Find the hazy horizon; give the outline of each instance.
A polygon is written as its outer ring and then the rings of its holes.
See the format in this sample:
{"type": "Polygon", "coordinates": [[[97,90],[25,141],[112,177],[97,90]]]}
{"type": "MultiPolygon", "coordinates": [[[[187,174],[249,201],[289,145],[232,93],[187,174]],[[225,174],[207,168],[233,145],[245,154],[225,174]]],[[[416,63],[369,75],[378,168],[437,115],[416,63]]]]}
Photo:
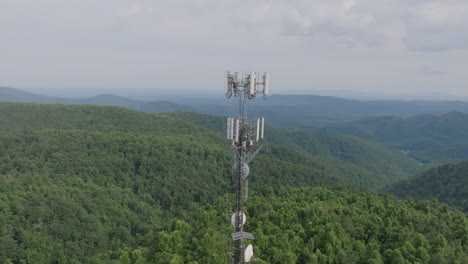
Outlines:
{"type": "MultiPolygon", "coordinates": [[[[85,99],[104,94],[111,94],[132,99],[144,101],[159,100],[172,100],[184,98],[197,98],[220,99],[224,98],[222,86],[216,91],[212,91],[207,89],[194,91],[193,89],[181,89],[176,91],[169,89],[152,89],[130,88],[111,88],[107,89],[77,88],[42,88],[38,87],[28,88],[9,87],[32,93],[51,97],[79,99],[85,99]]],[[[271,95],[306,95],[329,96],[361,101],[376,100],[425,101],[463,101],[468,102],[468,97],[462,97],[454,95],[444,94],[398,94],[362,92],[345,90],[337,91],[309,90],[276,90],[271,95]]]]}
{"type": "Polygon", "coordinates": [[[24,0],[2,2],[0,10],[0,33],[4,40],[0,44],[0,85],[33,91],[38,87],[50,87],[68,89],[97,90],[118,92],[117,87],[138,87],[135,91],[160,87],[172,91],[197,93],[199,88],[216,93],[222,88],[223,71],[271,71],[271,91],[304,91],[353,96],[358,93],[369,98],[383,94],[392,99],[400,97],[414,99],[415,94],[422,99],[442,97],[449,98],[468,98],[468,80],[466,72],[468,68],[468,2],[460,0],[405,1],[401,0],[355,0],[275,1],[255,0],[244,6],[237,2],[206,0],[158,2],[145,0],[91,1],[24,0]]]}

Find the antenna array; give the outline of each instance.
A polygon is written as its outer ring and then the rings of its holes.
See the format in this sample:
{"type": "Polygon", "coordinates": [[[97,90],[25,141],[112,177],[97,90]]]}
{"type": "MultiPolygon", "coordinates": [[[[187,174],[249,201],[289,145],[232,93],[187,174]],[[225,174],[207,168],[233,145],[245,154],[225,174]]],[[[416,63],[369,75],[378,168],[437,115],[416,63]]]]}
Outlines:
{"type": "Polygon", "coordinates": [[[250,233],[244,231],[244,225],[246,221],[246,216],[243,210],[243,206],[248,197],[248,179],[250,171],[248,164],[263,146],[256,143],[264,137],[264,118],[259,118],[254,122],[250,123],[247,117],[247,111],[248,101],[260,94],[265,98],[269,93],[270,74],[266,73],[261,74],[256,72],[251,72],[247,74],[231,73],[228,70],[225,74],[225,94],[228,99],[233,96],[239,100],[239,112],[237,117],[231,117],[227,118],[227,131],[226,136],[234,155],[233,175],[235,183],[236,203],[236,211],[230,219],[235,231],[231,236],[234,242],[234,250],[231,261],[232,264],[247,263],[253,261],[253,245],[244,246],[243,240],[248,239],[253,240],[254,236],[250,233]]]}

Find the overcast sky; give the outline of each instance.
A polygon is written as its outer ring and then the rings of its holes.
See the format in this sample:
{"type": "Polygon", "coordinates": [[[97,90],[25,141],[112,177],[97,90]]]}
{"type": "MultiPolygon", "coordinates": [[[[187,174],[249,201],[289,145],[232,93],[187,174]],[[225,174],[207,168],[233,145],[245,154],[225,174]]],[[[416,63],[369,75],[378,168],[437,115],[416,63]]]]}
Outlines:
{"type": "Polygon", "coordinates": [[[201,90],[222,91],[223,71],[270,71],[273,90],[297,92],[306,91],[357,91],[369,93],[439,95],[443,97],[468,97],[468,1],[464,0],[254,0],[245,1],[217,0],[167,1],[131,0],[0,0],[0,85],[32,90],[47,87],[69,89],[83,88],[112,89],[117,88],[201,90]]]}

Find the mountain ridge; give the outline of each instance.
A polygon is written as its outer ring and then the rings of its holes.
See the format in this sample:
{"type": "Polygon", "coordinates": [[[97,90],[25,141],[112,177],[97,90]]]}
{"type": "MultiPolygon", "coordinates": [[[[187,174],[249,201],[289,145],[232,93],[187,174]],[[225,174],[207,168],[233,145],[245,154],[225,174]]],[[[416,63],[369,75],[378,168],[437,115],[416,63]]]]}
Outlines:
{"type": "MultiPolygon", "coordinates": [[[[415,100],[411,101],[391,100],[359,100],[347,99],[331,96],[305,95],[289,95],[273,94],[266,100],[257,100],[251,112],[255,114],[262,113],[274,126],[278,127],[295,129],[315,127],[337,121],[354,120],[370,116],[397,115],[406,117],[428,113],[441,114],[452,111],[457,111],[468,113],[468,102],[460,101],[431,101],[415,100]]],[[[163,106],[159,107],[157,103],[161,101],[147,102],[114,95],[112,100],[109,94],[99,95],[86,99],[75,99],[47,97],[13,88],[0,87],[0,101],[9,101],[16,100],[21,102],[44,103],[85,104],[118,105],[137,110],[156,113],[168,111],[193,111],[205,114],[224,115],[232,115],[232,109],[230,105],[219,100],[190,98],[191,99],[175,99],[170,101],[171,107],[163,106]],[[12,91],[16,91],[16,97],[11,98],[12,91]],[[7,89],[10,96],[6,97],[7,89]],[[25,93],[31,96],[24,96],[25,93]]]]}
{"type": "Polygon", "coordinates": [[[412,157],[417,159],[425,163],[443,163],[466,158],[468,152],[468,134],[468,114],[457,111],[452,111],[441,115],[429,114],[420,115],[406,118],[397,116],[373,117],[366,118],[355,121],[325,126],[316,130],[328,133],[346,135],[350,135],[381,143],[396,149],[403,151],[412,157]]]}
{"type": "Polygon", "coordinates": [[[98,105],[121,106],[130,109],[153,113],[157,113],[175,111],[189,111],[194,109],[189,106],[166,101],[145,101],[132,99],[125,97],[112,94],[99,94],[93,97],[80,99],[62,98],[50,97],[24,91],[14,88],[0,87],[0,102],[19,102],[28,103],[51,104],[63,104],[86,105],[88,104],[93,105],[98,105]]]}
{"type": "Polygon", "coordinates": [[[466,212],[468,212],[468,160],[446,164],[430,169],[406,180],[387,186],[384,190],[401,197],[409,196],[420,199],[437,199],[441,202],[457,207],[466,212]]]}

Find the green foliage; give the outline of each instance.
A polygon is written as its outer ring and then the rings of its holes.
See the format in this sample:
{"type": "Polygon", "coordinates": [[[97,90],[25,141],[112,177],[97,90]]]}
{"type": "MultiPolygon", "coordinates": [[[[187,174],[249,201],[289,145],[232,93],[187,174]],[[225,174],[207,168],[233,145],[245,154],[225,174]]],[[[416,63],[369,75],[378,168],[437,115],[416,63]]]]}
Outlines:
{"type": "MultiPolygon", "coordinates": [[[[232,188],[231,175],[232,156],[221,133],[213,131],[214,125],[207,116],[185,114],[187,122],[173,116],[147,114],[115,107],[16,104],[6,103],[0,106],[0,263],[193,263],[226,263],[231,243],[229,236],[231,229],[228,219],[232,211],[229,192],[232,188]]],[[[391,259],[409,261],[429,260],[453,263],[466,261],[466,216],[434,202],[398,201],[390,197],[367,193],[352,193],[347,191],[357,188],[343,179],[358,179],[381,169],[364,163],[365,159],[372,157],[365,153],[362,158],[351,156],[360,141],[332,137],[318,145],[317,138],[326,139],[320,136],[289,134],[285,142],[271,142],[251,165],[250,191],[276,185],[307,186],[329,186],[325,189],[270,188],[256,194],[248,203],[249,227],[257,237],[255,244],[259,263],[381,263],[391,259]],[[284,147],[286,141],[295,143],[290,147],[284,147]],[[310,144],[316,145],[318,149],[310,149],[310,144]]],[[[381,159],[393,160],[384,154],[381,159]]]]}
{"type": "MultiPolygon", "coordinates": [[[[467,215],[434,201],[399,200],[390,195],[359,192],[332,191],[325,188],[305,188],[275,187],[265,189],[252,195],[247,204],[246,212],[248,220],[245,229],[254,234],[255,257],[262,263],[405,263],[465,263],[468,259],[467,215]]],[[[229,214],[223,217],[221,212],[228,211],[231,206],[229,197],[223,197],[212,206],[197,209],[182,222],[178,219],[168,231],[158,234],[154,239],[156,245],[154,250],[149,256],[149,261],[154,261],[164,256],[176,256],[186,263],[194,262],[203,263],[226,263],[226,253],[232,250],[229,235],[233,230],[229,223],[229,214]]]]}
{"type": "Polygon", "coordinates": [[[99,131],[104,132],[116,132],[154,134],[188,134],[193,133],[206,132],[206,130],[189,122],[163,115],[150,114],[118,107],[108,106],[82,105],[49,105],[18,103],[0,103],[0,131],[50,129],[99,131]]]}
{"type": "Polygon", "coordinates": [[[386,190],[401,197],[411,196],[416,198],[429,199],[437,199],[442,202],[455,206],[468,213],[468,161],[462,161],[460,162],[452,163],[433,168],[412,178],[387,187],[386,190]]]}
{"type": "MultiPolygon", "coordinates": [[[[207,132],[201,127],[165,116],[160,117],[112,107],[6,104],[2,118],[0,140],[0,251],[0,263],[10,260],[16,263],[22,260],[32,263],[75,262],[87,262],[106,251],[120,250],[109,257],[109,261],[118,260],[123,263],[136,259],[134,249],[146,244],[152,234],[164,229],[170,218],[182,215],[195,205],[212,203],[216,198],[231,190],[231,173],[232,157],[221,135],[207,132]],[[127,129],[122,123],[142,121],[142,125],[127,129]],[[103,121],[86,123],[87,119],[103,121]],[[48,121],[42,114],[53,118],[48,121]]],[[[253,175],[261,169],[255,181],[257,185],[272,185],[280,182],[298,186],[304,184],[309,185],[332,184],[346,188],[346,184],[337,179],[337,175],[313,164],[298,164],[303,161],[265,155],[261,158],[268,163],[281,165],[280,173],[273,167],[252,166],[253,175]]],[[[176,264],[179,256],[164,256],[176,264]]]]}
{"type": "MultiPolygon", "coordinates": [[[[289,132],[287,136],[292,139],[295,145],[300,147],[303,151],[314,156],[320,156],[324,158],[323,164],[329,168],[336,168],[342,171],[348,171],[348,177],[352,182],[374,187],[381,187],[389,183],[394,182],[399,179],[403,179],[416,172],[420,169],[416,161],[412,160],[397,152],[389,149],[378,144],[374,143],[350,136],[341,136],[331,135],[309,131],[296,131],[294,132],[289,132]]],[[[275,139],[279,137],[271,137],[275,139]]]]}
{"type": "MultiPolygon", "coordinates": [[[[206,143],[221,146],[226,146],[220,133],[212,134],[224,130],[224,118],[185,112],[179,112],[162,115],[148,114],[117,107],[82,105],[49,105],[14,103],[0,103],[0,131],[17,131],[50,129],[132,133],[158,135],[192,134],[209,133],[217,142],[206,143]]],[[[348,137],[333,136],[317,133],[301,131],[297,132],[289,132],[268,128],[266,132],[266,149],[277,149],[276,145],[281,146],[279,151],[274,151],[274,158],[309,154],[307,159],[312,160],[314,164],[326,171],[326,175],[340,178],[358,185],[367,186],[378,188],[397,181],[415,173],[418,169],[417,164],[412,160],[399,153],[393,152],[379,145],[354,138],[348,137]],[[281,154],[282,150],[286,146],[292,150],[284,150],[285,154],[281,154]]]]}

